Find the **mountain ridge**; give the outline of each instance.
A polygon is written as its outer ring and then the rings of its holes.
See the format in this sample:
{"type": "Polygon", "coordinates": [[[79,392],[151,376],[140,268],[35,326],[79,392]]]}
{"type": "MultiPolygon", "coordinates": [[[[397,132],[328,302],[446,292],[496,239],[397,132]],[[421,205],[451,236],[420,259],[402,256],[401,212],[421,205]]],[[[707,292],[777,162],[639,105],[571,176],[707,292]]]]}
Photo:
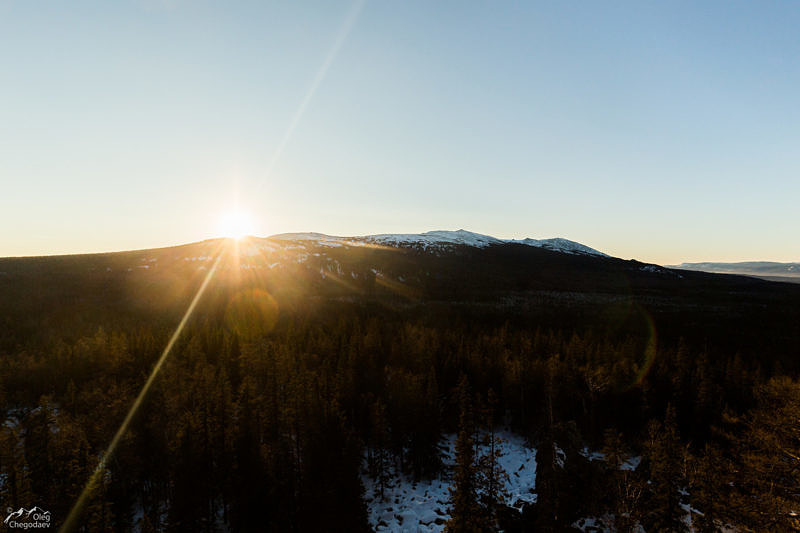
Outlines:
{"type": "Polygon", "coordinates": [[[584,254],[608,257],[607,254],[578,242],[563,238],[535,239],[530,238],[518,239],[500,239],[492,236],[461,229],[457,230],[436,230],[414,234],[377,234],[345,237],[328,235],[314,232],[298,233],[285,233],[273,235],[266,238],[280,240],[315,241],[328,244],[341,243],[365,243],[395,246],[409,246],[427,249],[433,247],[459,245],[482,248],[493,245],[506,244],[518,244],[537,247],[560,252],[574,254],[584,254]]]}
{"type": "Polygon", "coordinates": [[[735,262],[710,262],[686,262],[675,265],[669,265],[668,268],[683,270],[698,271],[719,274],[730,274],[750,276],[773,281],[783,281],[800,283],[800,262],[749,261],[735,262]]]}

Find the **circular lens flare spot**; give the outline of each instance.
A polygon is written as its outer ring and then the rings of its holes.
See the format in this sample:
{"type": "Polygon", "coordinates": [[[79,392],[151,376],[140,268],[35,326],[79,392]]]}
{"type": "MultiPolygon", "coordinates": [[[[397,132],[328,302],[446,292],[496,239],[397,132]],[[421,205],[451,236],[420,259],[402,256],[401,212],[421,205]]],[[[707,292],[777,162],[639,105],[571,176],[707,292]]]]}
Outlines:
{"type": "Polygon", "coordinates": [[[226,311],[225,319],[227,326],[244,339],[252,339],[265,334],[272,330],[279,316],[279,309],[278,304],[275,300],[267,291],[260,289],[254,289],[239,292],[229,301],[226,311]]]}

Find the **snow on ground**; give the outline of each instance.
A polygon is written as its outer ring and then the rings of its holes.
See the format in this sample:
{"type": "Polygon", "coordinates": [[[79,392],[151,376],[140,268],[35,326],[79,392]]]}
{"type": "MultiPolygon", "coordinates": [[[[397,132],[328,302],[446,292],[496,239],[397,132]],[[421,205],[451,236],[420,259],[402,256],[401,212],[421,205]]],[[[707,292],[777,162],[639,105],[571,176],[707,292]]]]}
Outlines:
{"type": "MultiPolygon", "coordinates": [[[[581,531],[586,533],[603,532],[611,532],[616,531],[613,525],[614,521],[614,517],[610,515],[605,515],[601,517],[590,517],[582,518],[573,523],[572,526],[581,531]]],[[[638,526],[637,533],[643,533],[642,528],[638,526]]]]}
{"type": "Polygon", "coordinates": [[[373,235],[364,237],[365,240],[381,244],[398,246],[401,245],[413,244],[422,247],[426,249],[431,246],[444,244],[453,245],[461,245],[472,246],[481,248],[494,244],[500,244],[502,241],[491,236],[479,234],[460,229],[456,231],[432,231],[420,234],[385,234],[373,235]]]}
{"type": "MultiPolygon", "coordinates": [[[[633,471],[638,467],[641,461],[641,456],[630,456],[620,465],[620,470],[628,470],[633,471]]],[[[579,452],[590,461],[605,461],[605,454],[599,451],[590,451],[588,447],[585,447],[579,452]]]]}
{"type": "Polygon", "coordinates": [[[625,462],[620,466],[620,470],[628,470],[633,471],[637,469],[641,461],[641,456],[632,456],[627,458],[625,462]]]}
{"type": "Polygon", "coordinates": [[[646,265],[639,268],[639,270],[646,272],[674,276],[679,278],[683,278],[683,276],[672,270],[666,269],[657,265],[646,265]]]}
{"type": "Polygon", "coordinates": [[[503,242],[515,243],[538,247],[554,251],[573,254],[583,254],[600,256],[605,257],[609,256],[599,251],[577,242],[562,238],[541,239],[541,240],[527,238],[520,240],[507,240],[503,242]]]}
{"type": "Polygon", "coordinates": [[[345,244],[357,246],[365,243],[399,247],[404,246],[411,246],[425,250],[443,246],[461,245],[482,248],[496,244],[511,243],[537,247],[560,252],[574,254],[584,254],[600,256],[607,256],[601,252],[577,242],[562,238],[538,239],[525,238],[520,240],[506,239],[501,239],[460,229],[455,231],[443,230],[431,231],[418,234],[383,234],[348,237],[333,236],[317,233],[287,233],[275,235],[268,238],[285,241],[311,241],[320,246],[341,246],[345,244]]]}
{"type": "Polygon", "coordinates": [[[642,271],[653,273],[662,273],[666,271],[662,268],[656,265],[647,265],[640,267],[641,272],[642,271]]]}
{"type": "MultiPolygon", "coordinates": [[[[381,500],[379,485],[364,471],[362,478],[366,490],[365,499],[367,503],[370,525],[377,531],[420,533],[443,532],[445,521],[449,518],[448,507],[451,486],[450,472],[455,462],[455,449],[456,435],[451,434],[444,437],[441,442],[444,470],[438,479],[415,481],[400,473],[393,475],[384,491],[384,496],[381,500]]],[[[537,497],[534,493],[536,465],[535,450],[527,445],[524,438],[505,430],[498,432],[500,456],[499,463],[509,476],[504,488],[508,496],[507,503],[519,509],[526,503],[533,503],[537,497]]],[[[480,447],[480,453],[485,453],[485,447],[480,447]]]]}

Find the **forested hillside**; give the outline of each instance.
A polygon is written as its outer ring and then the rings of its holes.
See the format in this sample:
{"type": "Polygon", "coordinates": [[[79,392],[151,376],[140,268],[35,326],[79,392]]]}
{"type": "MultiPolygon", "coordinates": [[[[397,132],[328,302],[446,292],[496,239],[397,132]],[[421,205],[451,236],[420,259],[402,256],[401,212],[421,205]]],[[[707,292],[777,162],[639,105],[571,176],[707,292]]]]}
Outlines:
{"type": "Polygon", "coordinates": [[[81,531],[368,531],[382,526],[369,520],[363,476],[378,487],[399,473],[412,480],[445,479],[451,488],[445,514],[427,526],[452,531],[565,531],[592,520],[621,531],[684,531],[690,521],[696,530],[792,531],[798,529],[800,458],[800,286],[729,276],[677,271],[630,261],[505,244],[482,249],[456,246],[436,250],[380,246],[326,246],[307,241],[213,241],[166,249],[98,255],[0,260],[0,494],[2,509],[39,506],[50,511],[56,527],[67,517],[216,257],[223,256],[203,296],[113,456],[104,458],[102,474],[78,524],[81,531]],[[494,431],[503,427],[536,449],[535,497],[519,504],[501,493],[503,473],[491,453],[494,431]],[[446,434],[455,439],[453,464],[444,462],[441,447],[446,434]]]}

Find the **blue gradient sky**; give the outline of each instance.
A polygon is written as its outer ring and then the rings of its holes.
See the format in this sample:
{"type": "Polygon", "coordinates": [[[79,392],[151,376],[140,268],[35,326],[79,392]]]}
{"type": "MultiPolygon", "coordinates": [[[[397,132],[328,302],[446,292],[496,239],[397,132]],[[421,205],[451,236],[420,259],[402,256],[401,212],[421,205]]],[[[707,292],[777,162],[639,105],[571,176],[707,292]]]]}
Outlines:
{"type": "Polygon", "coordinates": [[[257,235],[294,231],[357,234],[463,228],[500,237],[568,237],[617,256],[662,263],[701,260],[800,260],[800,4],[796,2],[485,2],[373,1],[366,3],[303,111],[271,172],[269,164],[353,9],[353,1],[303,3],[154,1],[122,2],[0,2],[0,256],[118,250],[176,244],[216,236],[220,214],[236,205],[255,214],[257,235]]]}

